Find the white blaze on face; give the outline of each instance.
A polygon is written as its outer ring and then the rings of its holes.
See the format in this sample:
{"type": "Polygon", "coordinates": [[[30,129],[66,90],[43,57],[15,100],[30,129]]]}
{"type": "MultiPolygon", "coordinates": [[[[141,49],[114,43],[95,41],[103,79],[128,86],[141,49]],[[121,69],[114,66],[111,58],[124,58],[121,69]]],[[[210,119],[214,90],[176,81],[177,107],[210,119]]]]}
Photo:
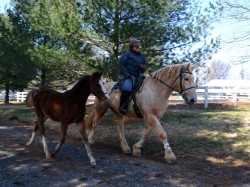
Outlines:
{"type": "Polygon", "coordinates": [[[105,93],[105,95],[107,98],[108,100],[110,98],[109,94],[108,94],[106,89],[104,85],[102,80],[100,78],[99,83],[102,89],[103,93],[105,93]]]}

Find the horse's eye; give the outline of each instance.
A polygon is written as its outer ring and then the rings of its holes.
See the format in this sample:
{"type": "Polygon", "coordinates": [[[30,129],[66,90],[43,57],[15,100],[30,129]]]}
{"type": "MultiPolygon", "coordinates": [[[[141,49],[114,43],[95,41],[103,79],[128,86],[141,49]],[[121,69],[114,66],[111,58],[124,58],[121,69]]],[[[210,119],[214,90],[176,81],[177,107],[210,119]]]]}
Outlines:
{"type": "Polygon", "coordinates": [[[188,81],[190,79],[188,78],[184,78],[185,81],[188,81]]]}

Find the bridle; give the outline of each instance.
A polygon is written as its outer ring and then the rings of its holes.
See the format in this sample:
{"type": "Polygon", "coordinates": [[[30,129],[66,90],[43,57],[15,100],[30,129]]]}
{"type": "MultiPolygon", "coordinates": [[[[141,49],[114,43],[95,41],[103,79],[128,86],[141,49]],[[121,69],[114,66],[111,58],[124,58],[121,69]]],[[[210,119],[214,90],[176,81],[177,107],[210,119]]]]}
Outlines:
{"type": "MultiPolygon", "coordinates": [[[[92,88],[90,88],[93,95],[94,95],[99,99],[97,96],[98,94],[97,93],[93,88],[92,82],[90,78],[90,87],[92,88]]],[[[108,97],[106,96],[111,94],[109,94],[103,90],[101,85],[99,84],[101,87],[102,92],[103,92],[105,97],[108,97]]],[[[101,78],[99,81],[100,83],[101,78]]],[[[103,85],[104,87],[104,84],[103,85]]]]}
{"type": "MultiPolygon", "coordinates": [[[[90,77],[90,85],[91,93],[95,96],[98,98],[100,96],[98,94],[98,92],[96,92],[93,85],[92,84],[92,79],[90,77]],[[98,96],[98,97],[97,97],[97,94],[98,96]]],[[[103,91],[104,95],[106,94],[104,93],[103,91]]]]}
{"type": "Polygon", "coordinates": [[[178,91],[171,86],[170,86],[159,79],[151,74],[149,74],[150,76],[158,81],[168,87],[174,91],[178,92],[180,95],[184,92],[190,89],[196,88],[198,86],[194,86],[184,89],[183,90],[182,81],[182,74],[187,73],[191,75],[193,74],[190,72],[182,72],[182,67],[181,70],[179,74],[175,80],[172,84],[173,86],[178,79],[179,77],[180,79],[180,86],[181,90],[179,91],[178,91]]]}

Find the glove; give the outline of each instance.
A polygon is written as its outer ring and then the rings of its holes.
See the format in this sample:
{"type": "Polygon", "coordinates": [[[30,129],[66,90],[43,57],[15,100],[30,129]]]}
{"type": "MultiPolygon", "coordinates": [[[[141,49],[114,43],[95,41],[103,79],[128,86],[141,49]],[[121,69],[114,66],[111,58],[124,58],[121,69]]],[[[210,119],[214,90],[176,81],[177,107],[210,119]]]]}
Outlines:
{"type": "Polygon", "coordinates": [[[139,67],[139,71],[143,73],[147,70],[146,69],[144,65],[142,64],[140,64],[139,67]]]}
{"type": "Polygon", "coordinates": [[[127,74],[125,78],[126,79],[131,79],[133,77],[129,74],[127,74]]]}

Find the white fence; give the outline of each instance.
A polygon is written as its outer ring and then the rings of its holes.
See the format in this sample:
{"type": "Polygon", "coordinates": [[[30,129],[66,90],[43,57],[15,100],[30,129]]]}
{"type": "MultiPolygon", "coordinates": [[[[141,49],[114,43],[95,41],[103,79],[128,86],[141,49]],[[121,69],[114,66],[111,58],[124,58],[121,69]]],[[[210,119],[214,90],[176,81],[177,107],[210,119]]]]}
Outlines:
{"type": "Polygon", "coordinates": [[[26,98],[28,92],[17,92],[16,95],[16,101],[20,102],[24,102],[26,98]]]}
{"type": "MultiPolygon", "coordinates": [[[[232,88],[212,87],[204,86],[206,87],[198,87],[196,91],[197,93],[197,102],[200,102],[204,103],[204,108],[208,108],[208,104],[210,103],[227,102],[233,102],[236,107],[238,101],[239,102],[243,102],[250,101],[250,87],[248,88],[232,88]]],[[[175,92],[173,92],[173,93],[169,100],[170,104],[172,102],[182,102],[183,100],[179,94],[175,92]]]]}
{"type": "MultiPolygon", "coordinates": [[[[249,101],[250,103],[250,87],[248,88],[229,88],[215,87],[211,87],[205,86],[207,87],[198,87],[196,91],[197,91],[197,102],[201,102],[204,103],[204,108],[207,108],[209,103],[226,102],[233,102],[236,106],[238,101],[249,101]]],[[[14,99],[15,100],[19,102],[24,102],[26,98],[27,94],[27,92],[16,92],[14,99]]],[[[173,93],[169,100],[169,103],[179,102],[183,102],[182,98],[177,92],[173,92],[173,93]]],[[[94,97],[95,96],[91,95],[88,100],[87,104],[90,104],[94,102],[94,97]]]]}

